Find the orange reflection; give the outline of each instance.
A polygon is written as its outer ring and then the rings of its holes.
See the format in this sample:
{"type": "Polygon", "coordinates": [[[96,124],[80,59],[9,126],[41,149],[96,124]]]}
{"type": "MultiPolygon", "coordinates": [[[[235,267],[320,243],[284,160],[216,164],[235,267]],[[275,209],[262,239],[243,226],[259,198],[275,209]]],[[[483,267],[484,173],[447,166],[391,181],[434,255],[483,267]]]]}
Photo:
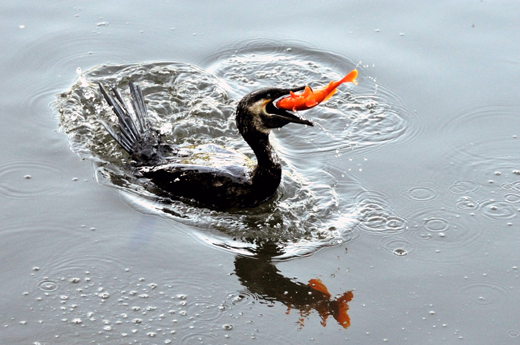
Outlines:
{"type": "Polygon", "coordinates": [[[339,325],[346,329],[350,326],[350,318],[348,314],[349,307],[348,303],[353,299],[353,295],[352,291],[348,291],[339,296],[332,298],[330,293],[327,288],[320,279],[311,279],[307,284],[285,277],[281,273],[271,261],[272,255],[269,255],[265,253],[257,253],[257,257],[242,257],[240,256],[235,259],[235,272],[244,287],[246,287],[250,292],[267,301],[278,301],[287,306],[287,315],[293,309],[299,310],[300,317],[297,322],[300,327],[304,327],[304,323],[314,309],[317,311],[321,319],[321,325],[325,327],[327,324],[327,320],[330,315],[334,318],[339,325]]]}
{"type": "MultiPolygon", "coordinates": [[[[347,312],[349,308],[348,303],[353,299],[353,295],[352,291],[347,291],[342,295],[331,300],[331,296],[327,288],[320,279],[310,279],[308,285],[313,289],[323,294],[322,296],[327,297],[327,299],[318,300],[313,304],[302,305],[298,306],[300,313],[300,317],[298,324],[303,328],[305,318],[309,316],[312,309],[314,309],[319,313],[321,320],[321,326],[325,327],[329,315],[332,315],[339,325],[346,329],[350,326],[350,318],[347,312]]],[[[288,315],[291,308],[289,305],[287,312],[288,315]]]]}

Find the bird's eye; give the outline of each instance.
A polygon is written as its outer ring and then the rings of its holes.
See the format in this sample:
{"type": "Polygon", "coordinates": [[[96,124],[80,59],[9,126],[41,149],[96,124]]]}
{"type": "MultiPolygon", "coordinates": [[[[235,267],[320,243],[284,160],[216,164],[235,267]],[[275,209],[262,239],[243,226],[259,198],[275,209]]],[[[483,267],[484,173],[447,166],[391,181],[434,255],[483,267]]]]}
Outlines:
{"type": "Polygon", "coordinates": [[[269,92],[266,96],[268,97],[266,98],[271,98],[271,96],[269,92]]]}

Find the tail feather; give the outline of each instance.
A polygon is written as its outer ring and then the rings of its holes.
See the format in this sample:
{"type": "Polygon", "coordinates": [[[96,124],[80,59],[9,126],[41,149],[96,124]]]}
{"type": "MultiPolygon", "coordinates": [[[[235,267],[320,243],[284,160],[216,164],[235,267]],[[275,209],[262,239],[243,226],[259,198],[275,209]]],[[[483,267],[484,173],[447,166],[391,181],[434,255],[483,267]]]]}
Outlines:
{"type": "Polygon", "coordinates": [[[121,116],[123,118],[126,125],[129,130],[129,134],[133,136],[134,136],[134,140],[137,140],[140,136],[140,134],[137,129],[134,122],[130,116],[127,108],[121,96],[117,90],[118,89],[112,88],[112,91],[119,103],[120,104],[118,104],[121,116]]]}
{"type": "Polygon", "coordinates": [[[127,140],[127,139],[119,135],[112,129],[113,128],[103,121],[100,121],[101,123],[107,131],[121,147],[122,147],[129,153],[133,152],[132,151],[132,143],[127,140]]]}
{"type": "Polygon", "coordinates": [[[149,128],[148,124],[145,118],[147,111],[142,92],[141,88],[137,85],[130,81],[129,87],[130,85],[130,90],[132,97],[132,106],[137,118],[140,125],[142,131],[148,130],[149,128]]]}
{"type": "Polygon", "coordinates": [[[145,132],[149,127],[146,118],[147,111],[142,92],[139,86],[130,83],[131,100],[130,101],[132,108],[137,120],[139,129],[137,127],[129,112],[127,107],[120,94],[115,88],[111,90],[114,96],[110,95],[101,83],[99,83],[100,90],[107,103],[111,106],[118,119],[118,126],[121,134],[116,133],[112,127],[103,122],[102,123],[109,133],[123,149],[125,149],[129,154],[133,154],[133,148],[135,143],[142,139],[145,132]]]}

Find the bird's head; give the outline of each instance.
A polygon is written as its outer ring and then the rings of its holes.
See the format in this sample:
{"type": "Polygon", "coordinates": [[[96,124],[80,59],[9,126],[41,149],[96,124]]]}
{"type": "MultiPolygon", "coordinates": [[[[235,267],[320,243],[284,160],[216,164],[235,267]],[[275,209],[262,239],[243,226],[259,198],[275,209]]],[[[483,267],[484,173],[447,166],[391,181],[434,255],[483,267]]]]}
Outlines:
{"type": "Polygon", "coordinates": [[[280,128],[289,123],[295,123],[313,126],[312,122],[307,120],[288,110],[277,108],[274,103],[282,97],[287,96],[292,92],[302,91],[305,86],[291,89],[271,88],[265,88],[254,91],[244,96],[238,105],[236,118],[237,126],[240,132],[244,134],[250,131],[258,131],[268,135],[272,128],[280,128]]]}

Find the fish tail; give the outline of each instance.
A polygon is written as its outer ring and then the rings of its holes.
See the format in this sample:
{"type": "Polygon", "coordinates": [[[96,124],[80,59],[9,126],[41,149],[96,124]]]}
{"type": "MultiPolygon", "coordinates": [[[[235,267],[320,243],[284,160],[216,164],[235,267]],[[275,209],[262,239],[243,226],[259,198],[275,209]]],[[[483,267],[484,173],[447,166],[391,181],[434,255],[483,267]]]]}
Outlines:
{"type": "Polygon", "coordinates": [[[324,285],[320,279],[310,279],[309,281],[309,285],[311,288],[324,294],[328,297],[332,296],[331,295],[328,291],[327,287],[324,285]]]}
{"type": "Polygon", "coordinates": [[[355,69],[350,72],[344,77],[339,81],[337,82],[338,84],[336,85],[347,82],[351,82],[357,85],[357,81],[354,79],[356,79],[358,75],[358,71],[355,69]]]}

